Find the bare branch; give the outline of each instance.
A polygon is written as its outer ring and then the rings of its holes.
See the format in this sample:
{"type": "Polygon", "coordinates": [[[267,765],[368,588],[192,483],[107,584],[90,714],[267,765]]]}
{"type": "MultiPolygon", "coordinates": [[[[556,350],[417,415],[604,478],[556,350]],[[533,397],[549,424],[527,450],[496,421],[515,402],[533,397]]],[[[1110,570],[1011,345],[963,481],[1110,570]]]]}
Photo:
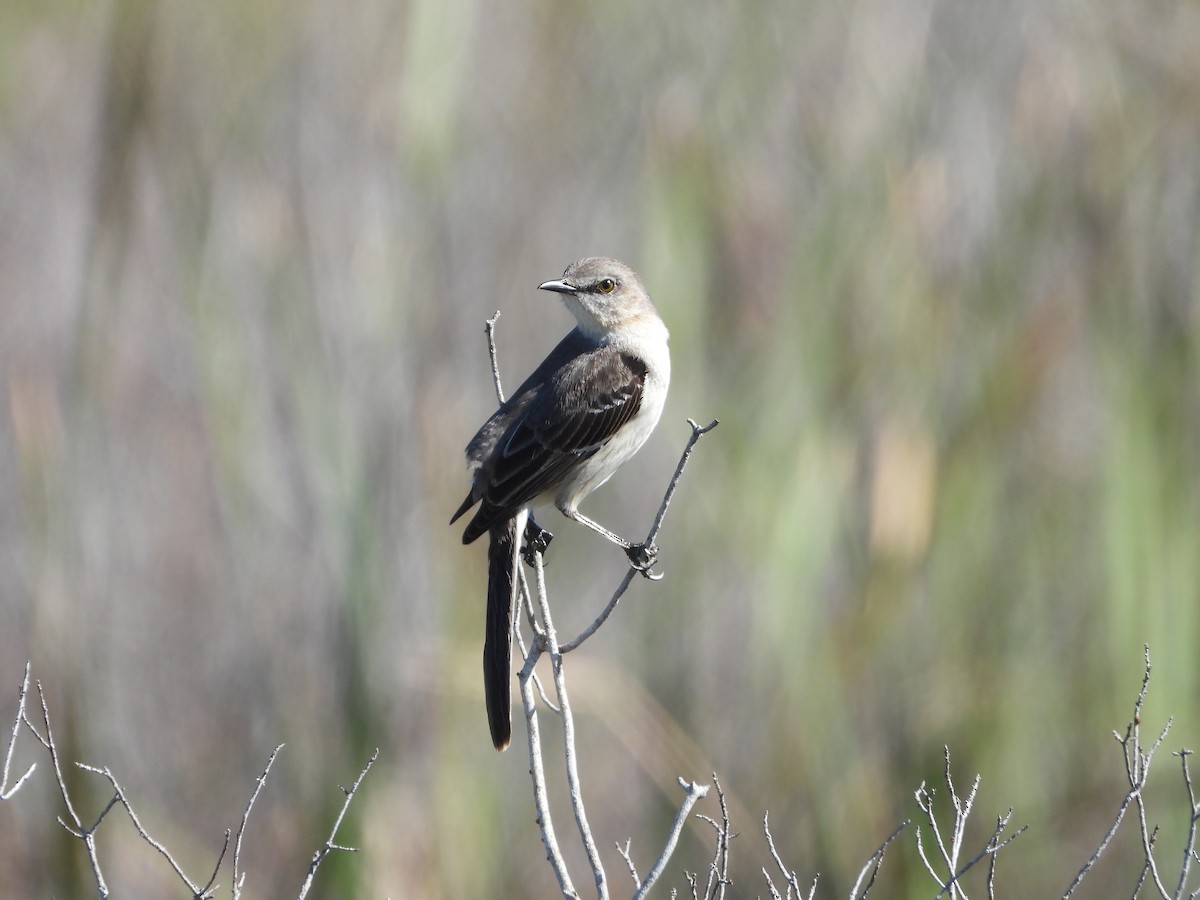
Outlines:
{"type": "Polygon", "coordinates": [[[1118,829],[1129,806],[1136,802],[1139,808],[1139,817],[1147,868],[1153,876],[1162,896],[1168,896],[1158,879],[1150,837],[1147,831],[1141,797],[1154,753],[1165,738],[1172,723],[1170,719],[1152,746],[1146,751],[1141,750],[1140,737],[1141,713],[1148,689],[1152,669],[1148,644],[1144,648],[1144,668],[1141,688],[1135,703],[1132,721],[1127,727],[1124,737],[1114,731],[1113,736],[1121,744],[1129,787],[1120,804],[1114,820],[1095,851],[1078,872],[1062,896],[1064,900],[1071,896],[1107,849],[1118,829]]]}
{"type": "MultiPolygon", "coordinates": [[[[785,865],[776,847],[769,825],[769,813],[764,812],[763,828],[770,854],[788,884],[788,897],[794,891],[798,899],[803,897],[796,873],[785,865]]],[[[778,894],[769,875],[764,868],[764,872],[773,895],[778,894]]],[[[809,900],[813,897],[817,881],[815,876],[807,896],[809,900]]]]}
{"type": "Polygon", "coordinates": [[[1176,898],[1183,896],[1188,880],[1191,862],[1196,858],[1196,846],[1197,824],[1200,819],[1200,809],[1191,777],[1188,762],[1188,758],[1193,752],[1185,748],[1175,754],[1180,757],[1183,777],[1189,804],[1189,820],[1178,883],[1174,894],[1176,898]]]}
{"type": "Polygon", "coordinates": [[[1012,834],[1001,841],[1000,837],[1010,821],[1013,811],[1011,807],[1004,816],[997,816],[997,824],[991,839],[980,854],[968,863],[963,872],[976,864],[983,855],[990,855],[988,873],[986,882],[988,891],[989,900],[995,900],[995,874],[999,851],[1007,846],[1028,829],[1027,824],[1020,827],[1012,834]]]}
{"type": "Polygon", "coordinates": [[[567,690],[562,657],[557,645],[556,633],[552,623],[545,583],[542,554],[534,554],[534,565],[536,592],[539,613],[545,629],[545,646],[550,658],[555,691],[563,724],[563,738],[569,796],[577,826],[593,875],[598,896],[603,900],[608,897],[607,881],[600,855],[589,825],[583,801],[576,757],[574,721],[567,690]]]}
{"type": "Polygon", "coordinates": [[[705,426],[700,426],[693,420],[689,418],[687,422],[692,427],[692,434],[686,445],[646,539],[645,544],[651,544],[657,536],[668,508],[672,500],[684,469],[690,458],[694,447],[700,437],[717,427],[719,421],[715,419],[705,426]]]}
{"type": "Polygon", "coordinates": [[[619,842],[614,842],[615,846],[625,862],[630,874],[632,880],[636,889],[641,887],[641,879],[636,870],[636,866],[632,860],[630,851],[631,845],[631,839],[627,839],[623,847],[619,842]]]}
{"type": "Polygon", "coordinates": [[[255,787],[244,810],[240,824],[236,834],[232,864],[233,869],[231,879],[233,900],[239,900],[246,875],[240,871],[240,858],[242,841],[251,810],[264,785],[270,770],[278,754],[285,745],[281,743],[271,752],[263,772],[257,777],[255,787]]]}
{"type": "MultiPolygon", "coordinates": [[[[766,868],[767,867],[761,867],[761,871],[766,881],[772,900],[784,900],[784,898],[775,886],[770,874],[766,868]]],[[[791,900],[790,895],[790,888],[787,900],[791,900]]]]}
{"type": "MultiPolygon", "coordinates": [[[[881,844],[867,861],[861,870],[850,894],[850,900],[865,900],[874,884],[882,863],[887,848],[906,827],[910,824],[911,820],[904,820],[881,844]],[[867,877],[868,870],[870,874],[867,884],[863,887],[863,879],[867,877]],[[860,894],[859,887],[863,888],[860,894]]],[[[918,829],[918,845],[920,839],[918,829]]]]}
{"type": "Polygon", "coordinates": [[[607,604],[596,619],[574,638],[559,647],[560,652],[565,654],[575,649],[594,634],[607,620],[618,604],[632,582],[637,570],[629,568],[607,604]]]}
{"type": "MultiPolygon", "coordinates": [[[[523,569],[518,568],[518,577],[521,608],[525,610],[526,618],[530,625],[535,642],[544,639],[545,633],[534,613],[530,593],[523,569]]],[[[547,695],[545,688],[536,672],[532,672],[531,677],[534,685],[543,704],[556,714],[561,714],[561,710],[547,695]]],[[[526,645],[525,639],[517,618],[514,622],[514,634],[517,641],[522,659],[528,659],[532,648],[526,645]]]]}
{"type": "Polygon", "coordinates": [[[561,893],[568,898],[579,898],[559,847],[549,807],[541,745],[540,729],[533,687],[535,666],[542,653],[541,638],[535,637],[518,677],[521,697],[526,719],[530,764],[530,772],[533,788],[536,819],[551,868],[558,882],[561,893]]]}
{"type": "Polygon", "coordinates": [[[717,793],[721,814],[720,824],[704,816],[716,829],[717,838],[713,861],[710,867],[709,879],[705,891],[704,897],[719,900],[724,897],[729,881],[729,849],[732,836],[731,832],[729,811],[724,792],[715,771],[712,776],[717,793]]]}
{"type": "MultiPolygon", "coordinates": [[[[114,792],[114,797],[87,833],[93,833],[115,801],[121,803],[140,837],[163,857],[197,900],[206,900],[214,895],[213,884],[216,874],[216,869],[207,885],[201,886],[192,881],[164,845],[152,837],[141,823],[135,811],[123,790],[108,767],[96,767],[76,762],[76,766],[83,770],[99,775],[108,781],[114,792]]],[[[225,845],[228,846],[229,835],[226,831],[225,845]]],[[[222,850],[221,858],[226,852],[222,850]]]]}
{"type": "MultiPolygon", "coordinates": [[[[687,421],[692,428],[692,433],[682,453],[674,474],[669,484],[657,514],[644,543],[649,546],[656,539],[666,512],[686,465],[699,438],[717,426],[718,421],[714,419],[708,426],[700,427],[690,417],[687,421]]],[[[630,567],[608,603],[595,620],[573,639],[560,645],[559,651],[565,654],[577,648],[601,627],[614,610],[639,570],[630,567]]]]}
{"type": "Polygon", "coordinates": [[[210,876],[203,890],[202,897],[210,897],[215,895],[216,891],[216,878],[230,845],[230,841],[232,835],[230,829],[225,829],[222,847],[210,876]]]}
{"type": "Polygon", "coordinates": [[[1002,816],[998,816],[993,833],[978,854],[960,867],[959,862],[967,825],[982,778],[977,774],[965,799],[958,795],[952,778],[949,749],[944,747],[944,763],[943,776],[954,814],[948,845],[943,835],[933,809],[934,792],[923,783],[915,793],[918,806],[924,814],[938,846],[948,877],[939,875],[936,867],[928,857],[919,826],[916,835],[918,853],[928,872],[941,887],[937,897],[949,893],[950,897],[966,900],[966,894],[960,884],[961,878],[985,857],[991,857],[987,879],[989,896],[993,895],[996,857],[999,851],[1027,829],[1023,826],[1007,838],[1002,837],[1011,820],[1012,809],[1002,816]]]}
{"type": "Polygon", "coordinates": [[[633,896],[635,900],[643,900],[665,869],[674,851],[690,810],[698,800],[707,795],[709,786],[703,786],[680,777],[677,782],[687,793],[679,809],[663,850],[641,886],[633,896]]]}
{"type": "Polygon", "coordinates": [[[345,794],[345,800],[335,820],[329,836],[325,843],[314,855],[309,865],[307,875],[298,895],[298,900],[303,900],[311,888],[314,877],[319,866],[328,854],[333,851],[358,852],[356,848],[336,844],[335,839],[338,831],[358,788],[372,766],[378,758],[379,751],[377,747],[354,782],[350,789],[341,788],[345,794]]]}
{"type": "Polygon", "coordinates": [[[990,861],[987,882],[989,897],[994,898],[994,883],[997,853],[1007,846],[1028,829],[1028,825],[1023,825],[1012,834],[1001,840],[1001,836],[1011,820],[1013,811],[1011,807],[1004,816],[997,816],[997,824],[990,838],[981,851],[958,870],[944,885],[936,896],[940,897],[948,891],[953,891],[963,875],[971,869],[986,856],[990,856],[990,861]]]}
{"type": "MultiPolygon", "coordinates": [[[[925,815],[940,847],[942,843],[937,822],[932,810],[933,804],[932,797],[934,792],[926,787],[926,783],[922,782],[914,795],[918,806],[925,815]]],[[[921,828],[917,825],[916,834],[916,844],[919,857],[925,866],[931,877],[940,884],[944,882],[927,855],[924,845],[921,828]]],[[[943,846],[942,851],[944,857],[945,851],[943,846]]]]}
{"type": "Polygon", "coordinates": [[[499,370],[497,352],[495,341],[495,325],[501,314],[498,309],[485,323],[485,331],[487,338],[494,388],[498,400],[502,405],[505,399],[499,370]]]}
{"type": "Polygon", "coordinates": [[[30,679],[31,663],[27,661],[25,667],[22,683],[18,690],[18,704],[0,778],[0,800],[7,800],[15,794],[36,768],[36,763],[32,763],[26,772],[10,787],[8,785],[12,758],[15,748],[18,732],[22,721],[26,714],[26,698],[30,679]]]}
{"type": "Polygon", "coordinates": [[[84,842],[99,894],[104,899],[110,895],[97,854],[94,831],[114,804],[115,799],[111,799],[90,829],[84,828],[71,800],[62,772],[62,768],[57,746],[54,740],[46,698],[41,681],[34,682],[38,692],[45,735],[40,734],[26,713],[24,720],[28,728],[50,754],[58,788],[74,829],[61,816],[57,819],[67,832],[84,842]]]}
{"type": "MultiPolygon", "coordinates": [[[[233,833],[226,829],[221,850],[207,882],[201,885],[190,879],[168,849],[147,831],[124,790],[109,767],[100,767],[74,762],[76,768],[105,778],[113,792],[90,826],[85,826],[72,800],[63,771],[63,763],[54,734],[44,689],[40,681],[35,682],[42,712],[42,731],[29,716],[26,702],[31,666],[27,663],[23,682],[21,687],[16,732],[22,723],[49,754],[58,790],[67,812],[56,819],[66,832],[84,843],[99,896],[106,899],[110,894],[97,851],[96,834],[110,812],[118,805],[123,807],[140,838],[162,856],[185,885],[194,900],[209,900],[216,894],[216,879],[233,839],[233,833]]],[[[277,755],[282,748],[282,743],[272,753],[244,810],[234,849],[232,896],[237,900],[244,885],[244,875],[240,870],[240,850],[250,813],[277,755]]],[[[326,846],[314,857],[301,897],[306,893],[321,859],[332,850],[348,851],[352,849],[333,843],[334,837],[360,784],[379,754],[377,749],[349,791],[326,846]]],[[[28,772],[8,792],[9,797],[28,776],[28,772]]]]}

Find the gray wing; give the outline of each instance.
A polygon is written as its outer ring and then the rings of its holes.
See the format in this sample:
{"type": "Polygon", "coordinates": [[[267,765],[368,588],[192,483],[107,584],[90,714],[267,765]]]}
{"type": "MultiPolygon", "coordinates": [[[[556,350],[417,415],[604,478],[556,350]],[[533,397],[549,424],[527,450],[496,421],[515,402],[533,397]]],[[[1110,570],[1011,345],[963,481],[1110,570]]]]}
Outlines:
{"type": "Polygon", "coordinates": [[[482,504],[462,536],[468,544],[495,524],[509,518],[542,493],[560,484],[573,469],[596,452],[640,410],[646,373],[643,361],[611,347],[599,346],[573,356],[546,374],[544,380],[526,395],[514,394],[514,407],[506,421],[504,407],[480,430],[479,440],[491,425],[494,432],[499,430],[499,420],[504,422],[503,430],[485,458],[481,458],[473,490],[456,514],[455,519],[477,502],[482,504]]]}

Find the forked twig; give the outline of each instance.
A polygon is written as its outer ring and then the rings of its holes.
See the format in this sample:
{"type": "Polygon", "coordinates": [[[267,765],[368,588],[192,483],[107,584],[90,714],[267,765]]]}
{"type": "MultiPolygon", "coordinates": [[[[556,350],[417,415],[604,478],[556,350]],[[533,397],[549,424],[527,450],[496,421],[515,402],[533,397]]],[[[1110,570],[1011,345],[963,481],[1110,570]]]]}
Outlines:
{"type": "Polygon", "coordinates": [[[687,793],[677,813],[663,850],[641,885],[633,895],[634,900],[643,900],[665,869],[674,851],[690,810],[698,800],[707,795],[708,787],[687,781],[680,776],[678,783],[687,793]]]}
{"type": "MultiPolygon", "coordinates": [[[[776,847],[773,836],[769,827],[769,813],[764,812],[763,829],[770,855],[784,877],[787,888],[787,897],[791,897],[794,891],[796,898],[811,900],[814,896],[818,877],[814,877],[807,895],[802,895],[797,873],[786,865],[776,847]]],[[[763,867],[763,874],[773,895],[778,897],[778,892],[768,871],[763,867]]]]}
{"type": "Polygon", "coordinates": [[[865,900],[874,885],[883,861],[887,848],[909,824],[912,820],[904,820],[881,844],[863,866],[853,887],[850,896],[850,900],[865,900]],[[863,885],[863,879],[867,877],[867,884],[863,885]]]}
{"type": "Polygon", "coordinates": [[[598,895],[602,900],[608,896],[606,875],[588,822],[583,800],[575,749],[576,745],[573,713],[571,709],[562,657],[556,644],[556,633],[552,623],[545,583],[542,554],[534,554],[534,568],[538,608],[545,633],[544,641],[537,641],[536,645],[542,647],[550,656],[553,681],[563,726],[563,739],[569,797],[579,833],[594,879],[598,895]]]}
{"type": "Polygon", "coordinates": [[[36,762],[32,763],[23,775],[10,787],[8,785],[11,763],[20,726],[26,717],[26,700],[29,684],[31,668],[31,662],[27,661],[25,667],[22,683],[18,689],[18,704],[0,778],[0,800],[7,800],[13,796],[36,769],[36,762]]]}
{"type": "Polygon", "coordinates": [[[377,747],[349,789],[342,788],[345,795],[345,800],[334,822],[328,838],[322,846],[313,856],[310,862],[305,880],[297,896],[301,900],[308,894],[318,868],[323,860],[333,851],[339,851],[353,853],[358,852],[358,848],[342,845],[335,843],[336,837],[357,790],[378,757],[379,751],[377,747]]]}
{"type": "Polygon", "coordinates": [[[196,900],[206,900],[215,894],[215,879],[228,847],[231,835],[226,830],[223,848],[207,884],[201,886],[193,882],[186,874],[170,852],[163,844],[151,836],[142,824],[127,796],[111,771],[108,767],[97,767],[76,762],[76,766],[83,770],[99,775],[108,781],[114,792],[113,797],[92,826],[86,831],[89,835],[94,831],[114,804],[119,802],[124,808],[140,837],[166,860],[176,874],[183,882],[196,900]]]}
{"type": "Polygon", "coordinates": [[[1143,839],[1146,867],[1153,876],[1162,896],[1169,897],[1159,878],[1154,861],[1151,837],[1146,828],[1142,792],[1148,778],[1153,756],[1171,728],[1173,720],[1169,719],[1158,737],[1147,751],[1142,749],[1140,738],[1141,712],[1148,690],[1152,668],[1149,648],[1148,644],[1144,648],[1144,666],[1142,683],[1134,708],[1133,716],[1123,737],[1115,730],[1112,735],[1121,745],[1129,788],[1122,799],[1114,819],[1095,851],[1078,872],[1062,896],[1064,900],[1072,895],[1106,850],[1116,833],[1130,805],[1135,802],[1139,808],[1139,822],[1143,839]]]}

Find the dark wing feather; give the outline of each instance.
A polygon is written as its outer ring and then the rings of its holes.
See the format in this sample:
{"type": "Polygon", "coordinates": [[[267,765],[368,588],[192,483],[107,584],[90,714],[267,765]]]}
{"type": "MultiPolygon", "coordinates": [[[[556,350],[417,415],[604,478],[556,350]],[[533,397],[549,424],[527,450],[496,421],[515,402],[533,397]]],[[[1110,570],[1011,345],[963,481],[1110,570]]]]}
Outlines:
{"type": "Polygon", "coordinates": [[[481,466],[472,495],[483,502],[464,534],[464,542],[469,542],[497,522],[507,518],[542,493],[562,482],[574,468],[596,452],[640,410],[646,370],[640,359],[603,345],[575,356],[551,372],[532,397],[524,413],[511,422],[481,466]]]}

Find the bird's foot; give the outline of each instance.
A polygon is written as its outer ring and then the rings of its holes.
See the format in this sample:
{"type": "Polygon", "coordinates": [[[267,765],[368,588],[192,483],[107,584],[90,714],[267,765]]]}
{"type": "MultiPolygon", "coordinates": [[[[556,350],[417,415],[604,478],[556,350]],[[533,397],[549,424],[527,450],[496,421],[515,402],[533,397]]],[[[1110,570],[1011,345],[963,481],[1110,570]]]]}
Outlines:
{"type": "Polygon", "coordinates": [[[522,550],[522,556],[528,565],[533,566],[535,554],[544,558],[545,552],[554,536],[551,532],[541,527],[530,516],[526,525],[522,550]]]}
{"type": "Polygon", "coordinates": [[[650,571],[657,561],[658,549],[654,542],[642,544],[633,544],[626,549],[626,554],[630,561],[630,565],[636,570],[642,573],[644,577],[654,580],[660,580],[663,576],[650,571]]]}

